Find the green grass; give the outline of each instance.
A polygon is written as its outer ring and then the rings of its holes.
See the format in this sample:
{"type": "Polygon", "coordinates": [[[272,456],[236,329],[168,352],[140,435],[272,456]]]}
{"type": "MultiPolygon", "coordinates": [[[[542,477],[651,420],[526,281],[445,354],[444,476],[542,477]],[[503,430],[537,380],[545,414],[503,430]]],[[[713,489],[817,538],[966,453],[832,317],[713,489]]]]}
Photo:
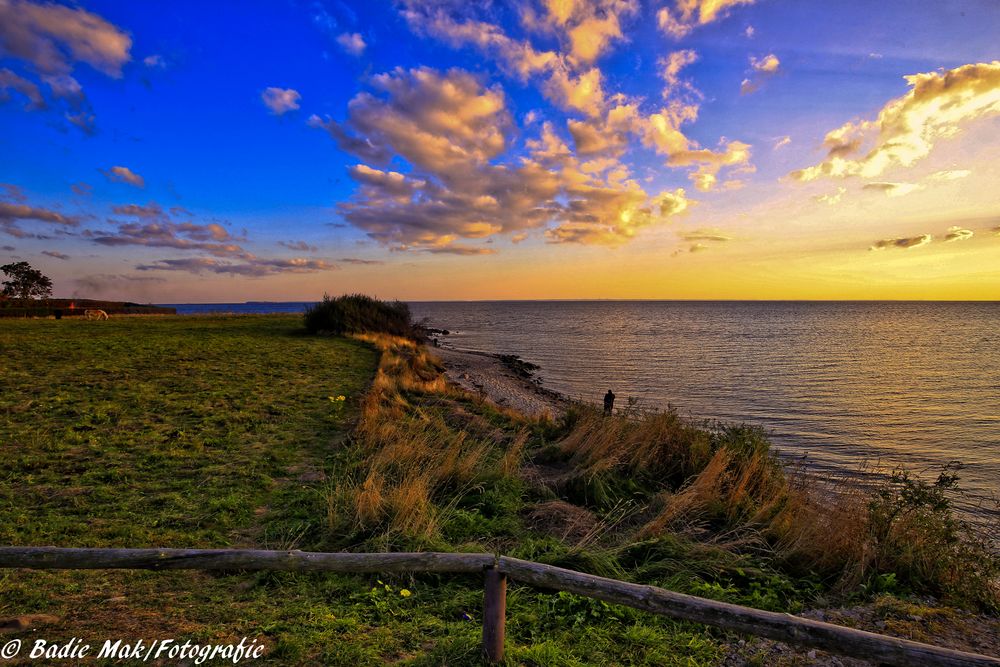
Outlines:
{"type": "MultiPolygon", "coordinates": [[[[519,468],[524,460],[564,470],[574,459],[562,450],[574,425],[529,420],[444,385],[432,360],[411,345],[381,357],[373,345],[351,339],[307,336],[298,316],[115,318],[109,321],[0,320],[0,544],[111,547],[232,547],[316,550],[485,550],[769,610],[796,612],[830,595],[829,585],[812,575],[794,574],[765,550],[724,546],[667,531],[649,537],[640,530],[656,511],[657,495],[628,472],[586,478],[605,482],[607,499],[532,484],[519,468]],[[559,535],[560,514],[538,523],[537,509],[556,499],[580,502],[602,527],[585,546],[559,535]],[[382,501],[358,494],[368,477],[381,480],[382,501]],[[411,517],[409,499],[426,500],[411,517]]],[[[453,575],[353,576],[267,572],[0,571],[0,617],[44,613],[60,619],[37,635],[57,640],[77,637],[98,645],[108,638],[237,641],[244,636],[264,642],[273,664],[375,665],[390,662],[417,665],[477,665],[480,660],[482,583],[475,577],[453,575]]],[[[522,665],[711,665],[720,661],[726,634],[566,593],[555,594],[512,584],[508,596],[507,663],[522,665]]]]}
{"type": "MultiPolygon", "coordinates": [[[[236,547],[324,549],[343,548],[344,535],[332,534],[325,512],[331,487],[358,457],[349,438],[360,400],[376,369],[377,352],[354,340],[303,336],[299,317],[251,317],[116,318],[108,322],[29,320],[0,322],[0,544],[83,547],[236,547]]],[[[174,638],[218,641],[257,637],[268,645],[267,661],[283,664],[479,664],[482,587],[477,577],[437,576],[397,577],[243,573],[0,570],[0,617],[42,613],[61,619],[38,634],[57,641],[76,636],[99,645],[105,638],[174,638]]],[[[556,596],[513,585],[509,599],[508,662],[529,665],[626,664],[707,664],[718,655],[718,644],[697,628],[567,595],[556,596]]],[[[511,543],[524,533],[515,511],[523,504],[522,487],[508,479],[466,495],[452,514],[445,531],[457,547],[511,543]]],[[[484,405],[464,404],[492,423],[503,425],[506,418],[484,405]]],[[[566,550],[557,542],[542,540],[541,554],[566,550]]]]}

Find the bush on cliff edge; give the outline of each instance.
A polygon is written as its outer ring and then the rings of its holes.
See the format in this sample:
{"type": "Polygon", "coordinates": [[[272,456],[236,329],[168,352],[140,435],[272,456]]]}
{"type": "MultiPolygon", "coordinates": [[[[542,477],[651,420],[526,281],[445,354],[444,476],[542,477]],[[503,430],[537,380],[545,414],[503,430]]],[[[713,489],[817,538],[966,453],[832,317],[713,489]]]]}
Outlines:
{"type": "Polygon", "coordinates": [[[382,333],[414,339],[415,333],[408,305],[400,301],[388,302],[359,294],[344,295],[334,298],[325,294],[323,300],[307,309],[304,315],[305,327],[309,333],[324,333],[336,335],[359,333],[382,333]]]}

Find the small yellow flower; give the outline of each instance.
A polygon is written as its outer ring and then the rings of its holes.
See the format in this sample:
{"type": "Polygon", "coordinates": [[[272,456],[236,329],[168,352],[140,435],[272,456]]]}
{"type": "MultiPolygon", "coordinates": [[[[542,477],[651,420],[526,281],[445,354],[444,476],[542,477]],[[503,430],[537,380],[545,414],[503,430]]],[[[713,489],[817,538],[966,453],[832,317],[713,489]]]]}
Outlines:
{"type": "Polygon", "coordinates": [[[400,591],[400,595],[405,598],[410,596],[413,594],[407,589],[401,589],[400,591]]]}
{"type": "Polygon", "coordinates": [[[342,395],[338,395],[336,399],[338,401],[344,401],[346,400],[346,396],[342,395]]]}

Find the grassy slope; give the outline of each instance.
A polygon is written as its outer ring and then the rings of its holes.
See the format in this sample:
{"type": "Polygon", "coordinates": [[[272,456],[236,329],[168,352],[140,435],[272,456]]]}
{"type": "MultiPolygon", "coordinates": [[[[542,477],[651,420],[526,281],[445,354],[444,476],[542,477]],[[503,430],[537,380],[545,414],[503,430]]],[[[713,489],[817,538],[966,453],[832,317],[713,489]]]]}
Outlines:
{"type": "MultiPolygon", "coordinates": [[[[297,548],[312,549],[347,547],[330,529],[329,496],[353,456],[344,440],[377,363],[376,351],[357,341],[299,336],[297,317],[124,318],[102,323],[33,320],[4,322],[0,328],[0,544],[129,547],[155,546],[297,548]],[[328,397],[347,396],[342,408],[328,397]]],[[[478,664],[480,582],[452,577],[387,578],[253,573],[218,575],[189,572],[5,572],[0,573],[0,617],[45,613],[59,618],[39,635],[64,640],[74,636],[99,644],[107,637],[216,639],[260,637],[270,646],[269,659],[284,664],[376,664],[400,660],[421,664],[478,664]]],[[[568,596],[550,596],[514,586],[510,596],[512,657],[527,664],[575,664],[613,660],[652,664],[706,662],[717,654],[716,644],[696,629],[568,596]]],[[[490,524],[473,507],[454,511],[448,533],[473,548],[467,537],[486,531],[486,544],[510,530],[490,524]]]]}
{"type": "MultiPolygon", "coordinates": [[[[559,473],[567,465],[564,434],[446,387],[423,351],[397,347],[378,364],[377,352],[360,341],[300,336],[298,317],[263,316],[228,318],[133,318],[100,322],[10,321],[0,327],[0,543],[75,546],[164,546],[335,549],[485,549],[769,609],[794,611],[823,593],[814,580],[789,577],[768,561],[665,533],[636,541],[634,534],[649,517],[635,489],[616,481],[614,491],[640,500],[617,502],[595,501],[595,484],[571,485],[557,496],[550,485],[533,483],[525,469],[559,473]],[[573,510],[596,523],[572,535],[566,532],[566,498],[586,506],[573,510]]],[[[284,664],[477,664],[482,590],[476,580],[432,575],[391,579],[365,576],[111,572],[4,572],[0,574],[0,617],[42,612],[62,619],[43,633],[51,638],[189,638],[193,640],[261,637],[270,648],[269,659],[284,664]]],[[[508,600],[508,656],[515,664],[713,664],[721,656],[721,634],[566,594],[552,595],[513,585],[508,600]]],[[[581,458],[578,478],[600,480],[581,458]]]]}

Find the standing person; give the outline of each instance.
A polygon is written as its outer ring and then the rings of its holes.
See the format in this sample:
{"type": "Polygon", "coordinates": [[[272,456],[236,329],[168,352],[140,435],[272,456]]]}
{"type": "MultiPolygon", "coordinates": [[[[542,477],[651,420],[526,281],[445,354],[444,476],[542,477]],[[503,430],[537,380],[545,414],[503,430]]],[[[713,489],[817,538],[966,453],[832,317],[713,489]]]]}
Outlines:
{"type": "Polygon", "coordinates": [[[609,417],[612,414],[615,397],[615,395],[610,388],[604,397],[604,414],[609,417]]]}

